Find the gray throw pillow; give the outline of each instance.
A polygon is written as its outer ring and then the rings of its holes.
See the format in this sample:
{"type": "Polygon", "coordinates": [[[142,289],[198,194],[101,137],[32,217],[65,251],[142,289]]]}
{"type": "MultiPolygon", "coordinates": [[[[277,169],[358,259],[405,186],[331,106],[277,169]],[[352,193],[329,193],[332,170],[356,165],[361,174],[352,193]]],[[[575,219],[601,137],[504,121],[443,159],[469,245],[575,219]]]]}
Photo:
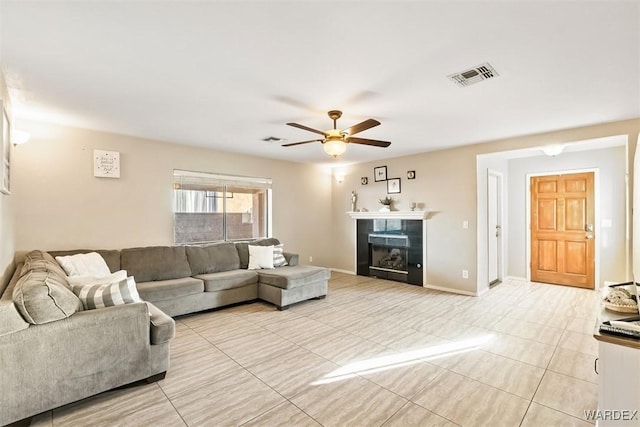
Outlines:
{"type": "Polygon", "coordinates": [[[29,324],[42,324],[67,318],[83,308],[79,299],[57,275],[49,271],[29,271],[17,281],[13,291],[13,300],[20,313],[29,324]]]}
{"type": "Polygon", "coordinates": [[[24,263],[20,273],[20,277],[31,271],[50,271],[55,273],[63,278],[67,276],[62,268],[49,253],[38,250],[35,250],[28,253],[25,257],[24,263]]]}

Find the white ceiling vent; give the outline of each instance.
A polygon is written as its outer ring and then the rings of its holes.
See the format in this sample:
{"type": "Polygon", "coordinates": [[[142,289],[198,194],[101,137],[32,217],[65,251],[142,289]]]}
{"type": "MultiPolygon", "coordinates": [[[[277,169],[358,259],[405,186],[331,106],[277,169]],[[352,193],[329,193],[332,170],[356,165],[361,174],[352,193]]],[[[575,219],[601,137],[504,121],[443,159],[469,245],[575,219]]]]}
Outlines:
{"type": "Polygon", "coordinates": [[[482,64],[467,70],[457,73],[448,76],[451,80],[460,86],[463,87],[469,86],[476,83],[499,76],[499,75],[489,63],[484,63],[482,64]]]}

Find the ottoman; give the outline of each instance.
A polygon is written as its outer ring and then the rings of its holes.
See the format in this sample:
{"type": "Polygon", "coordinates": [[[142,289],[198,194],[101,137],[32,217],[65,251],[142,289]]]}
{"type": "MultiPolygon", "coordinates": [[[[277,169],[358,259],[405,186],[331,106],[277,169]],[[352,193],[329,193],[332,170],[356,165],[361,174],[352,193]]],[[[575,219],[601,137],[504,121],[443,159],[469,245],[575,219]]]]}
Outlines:
{"type": "Polygon", "coordinates": [[[314,298],[320,299],[326,296],[328,289],[328,281],[331,275],[330,270],[326,268],[306,265],[283,266],[272,270],[259,270],[258,293],[258,297],[271,303],[275,304],[278,310],[283,310],[292,304],[314,298]]]}

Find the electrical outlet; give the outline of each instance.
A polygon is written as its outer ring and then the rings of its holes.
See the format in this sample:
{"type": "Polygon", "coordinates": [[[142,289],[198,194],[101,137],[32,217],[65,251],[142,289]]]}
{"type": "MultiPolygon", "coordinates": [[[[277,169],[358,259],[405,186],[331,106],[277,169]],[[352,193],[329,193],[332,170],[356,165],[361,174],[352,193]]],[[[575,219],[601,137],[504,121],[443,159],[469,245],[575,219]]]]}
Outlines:
{"type": "Polygon", "coordinates": [[[468,229],[469,227],[469,221],[465,220],[464,222],[463,220],[462,227],[464,229],[468,229]]]}
{"type": "Polygon", "coordinates": [[[309,262],[313,262],[313,257],[311,256],[309,256],[309,262]]]}
{"type": "Polygon", "coordinates": [[[469,278],[469,275],[468,270],[462,270],[462,278],[467,279],[469,278]]]}

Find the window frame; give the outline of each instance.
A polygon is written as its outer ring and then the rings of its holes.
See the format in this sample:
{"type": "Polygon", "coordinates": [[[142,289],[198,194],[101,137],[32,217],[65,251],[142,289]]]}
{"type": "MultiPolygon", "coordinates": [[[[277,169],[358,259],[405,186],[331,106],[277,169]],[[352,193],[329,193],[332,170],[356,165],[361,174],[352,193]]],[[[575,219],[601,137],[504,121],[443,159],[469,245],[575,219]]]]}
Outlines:
{"type": "MultiPolygon", "coordinates": [[[[237,241],[248,240],[265,237],[272,237],[272,206],[272,180],[269,178],[253,177],[173,169],[173,204],[172,208],[173,218],[173,236],[174,244],[178,245],[201,244],[228,241],[237,241]],[[177,241],[176,213],[199,213],[178,211],[177,190],[186,190],[222,193],[222,211],[222,239],[218,240],[177,241]],[[264,190],[265,209],[262,227],[265,229],[265,236],[250,236],[239,238],[229,238],[228,217],[227,194],[243,194],[236,191],[228,191],[239,188],[264,190]]],[[[255,212],[251,211],[251,215],[259,217],[261,212],[255,212]]],[[[200,213],[212,213],[208,210],[200,213]]]]}

